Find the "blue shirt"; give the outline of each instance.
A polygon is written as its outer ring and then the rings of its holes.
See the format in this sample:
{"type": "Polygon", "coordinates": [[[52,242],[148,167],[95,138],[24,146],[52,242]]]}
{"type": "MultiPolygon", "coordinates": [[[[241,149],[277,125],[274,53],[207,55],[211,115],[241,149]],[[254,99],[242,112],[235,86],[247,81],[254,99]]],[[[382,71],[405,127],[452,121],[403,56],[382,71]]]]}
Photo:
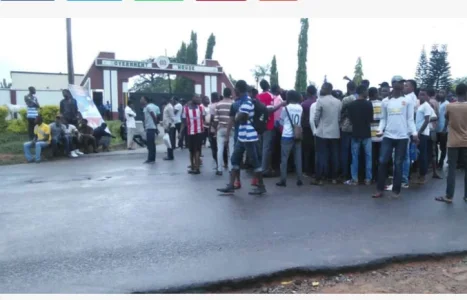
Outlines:
{"type": "Polygon", "coordinates": [[[248,96],[243,96],[240,100],[239,113],[243,113],[248,115],[248,119],[245,124],[240,124],[238,131],[238,140],[241,142],[254,142],[258,141],[258,135],[252,124],[252,120],[254,116],[254,104],[248,96]]]}
{"type": "Polygon", "coordinates": [[[445,102],[440,103],[439,110],[438,123],[437,132],[444,132],[445,122],[446,124],[446,119],[445,117],[447,104],[450,102],[446,101],[443,101],[445,102]]]}

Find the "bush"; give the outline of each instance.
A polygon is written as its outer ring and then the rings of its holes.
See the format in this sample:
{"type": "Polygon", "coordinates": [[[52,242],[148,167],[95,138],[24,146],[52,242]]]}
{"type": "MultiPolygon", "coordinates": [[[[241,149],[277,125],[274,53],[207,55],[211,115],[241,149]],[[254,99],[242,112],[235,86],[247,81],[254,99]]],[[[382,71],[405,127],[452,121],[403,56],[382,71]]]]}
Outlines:
{"type": "Polygon", "coordinates": [[[116,138],[112,140],[111,144],[119,144],[123,142],[121,138],[120,131],[121,121],[117,120],[113,121],[106,121],[106,123],[112,135],[116,136],[116,138]]]}
{"type": "Polygon", "coordinates": [[[41,115],[44,123],[49,124],[55,121],[56,117],[59,113],[59,106],[51,105],[47,105],[42,107],[41,106],[40,113],[41,115]]]}
{"type": "Polygon", "coordinates": [[[7,121],[8,126],[7,127],[7,132],[11,133],[22,134],[27,133],[27,128],[26,121],[21,119],[15,119],[7,121]]]}
{"type": "Polygon", "coordinates": [[[27,109],[24,108],[19,110],[19,114],[22,120],[26,121],[27,117],[27,109]]]}
{"type": "Polygon", "coordinates": [[[7,117],[9,112],[7,107],[5,106],[0,106],[0,132],[5,132],[6,128],[7,128],[7,124],[6,117],[7,117]]]}

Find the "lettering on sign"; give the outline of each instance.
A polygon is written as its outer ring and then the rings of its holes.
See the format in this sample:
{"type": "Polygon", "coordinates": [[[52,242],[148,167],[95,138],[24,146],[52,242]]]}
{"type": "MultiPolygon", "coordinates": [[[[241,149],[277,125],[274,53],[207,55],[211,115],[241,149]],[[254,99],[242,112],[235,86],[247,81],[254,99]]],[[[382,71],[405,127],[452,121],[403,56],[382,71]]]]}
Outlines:
{"type": "Polygon", "coordinates": [[[152,68],[152,63],[150,62],[133,61],[115,60],[101,60],[99,64],[99,59],[96,63],[96,65],[113,67],[128,68],[146,68],[144,69],[152,68]]]}

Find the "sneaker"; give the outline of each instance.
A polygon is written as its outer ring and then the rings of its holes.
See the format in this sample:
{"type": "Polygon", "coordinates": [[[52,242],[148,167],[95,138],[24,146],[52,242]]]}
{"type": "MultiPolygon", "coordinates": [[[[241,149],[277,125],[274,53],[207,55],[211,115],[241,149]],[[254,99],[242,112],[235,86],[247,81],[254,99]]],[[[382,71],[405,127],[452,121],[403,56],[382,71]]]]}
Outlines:
{"type": "Polygon", "coordinates": [[[258,179],[257,178],[253,178],[251,182],[251,185],[254,186],[258,186],[258,179]]]}
{"type": "Polygon", "coordinates": [[[223,174],[223,172],[219,171],[217,171],[216,174],[218,176],[222,176],[223,174]]]}
{"type": "Polygon", "coordinates": [[[386,191],[391,191],[393,187],[393,186],[391,183],[389,186],[388,184],[385,188],[386,191]]]}
{"type": "Polygon", "coordinates": [[[372,184],[372,181],[370,180],[365,180],[364,183],[367,187],[368,186],[372,184]]]}
{"type": "Polygon", "coordinates": [[[235,187],[230,185],[231,184],[226,184],[228,185],[224,188],[221,188],[217,189],[217,191],[222,193],[227,194],[234,193],[235,191],[235,187]]]}
{"type": "Polygon", "coordinates": [[[345,181],[344,184],[347,185],[352,186],[356,186],[357,184],[358,183],[352,180],[347,180],[349,181],[345,181]]]}
{"type": "Polygon", "coordinates": [[[409,188],[409,184],[407,183],[402,183],[401,187],[405,189],[408,189],[409,188]]]}
{"type": "Polygon", "coordinates": [[[282,181],[280,181],[276,183],[276,186],[282,187],[286,187],[286,182],[282,181]]]}
{"type": "Polygon", "coordinates": [[[75,150],[75,153],[78,155],[84,155],[84,153],[78,150],[75,150]]]}
{"type": "Polygon", "coordinates": [[[234,189],[241,189],[241,182],[238,180],[237,179],[234,183],[234,189]]]}
{"type": "Polygon", "coordinates": [[[264,184],[263,186],[259,186],[254,189],[250,192],[249,191],[249,195],[261,195],[266,193],[266,188],[265,190],[264,184]]]}
{"type": "Polygon", "coordinates": [[[79,156],[73,151],[71,153],[70,151],[69,157],[75,158],[79,156]]]}
{"type": "Polygon", "coordinates": [[[154,164],[155,162],[156,161],[151,161],[147,160],[143,163],[146,164],[154,164]]]}

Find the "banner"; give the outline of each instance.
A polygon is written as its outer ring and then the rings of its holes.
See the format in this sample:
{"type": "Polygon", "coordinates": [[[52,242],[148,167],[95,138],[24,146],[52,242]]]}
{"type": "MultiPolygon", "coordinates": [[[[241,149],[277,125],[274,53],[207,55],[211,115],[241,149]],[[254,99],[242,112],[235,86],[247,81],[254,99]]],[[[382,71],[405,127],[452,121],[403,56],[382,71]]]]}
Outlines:
{"type": "Polygon", "coordinates": [[[77,101],[78,109],[84,119],[87,119],[88,123],[93,129],[99,126],[104,121],[98,109],[94,103],[90,95],[89,90],[81,86],[69,84],[68,88],[73,98],[77,101]]]}

